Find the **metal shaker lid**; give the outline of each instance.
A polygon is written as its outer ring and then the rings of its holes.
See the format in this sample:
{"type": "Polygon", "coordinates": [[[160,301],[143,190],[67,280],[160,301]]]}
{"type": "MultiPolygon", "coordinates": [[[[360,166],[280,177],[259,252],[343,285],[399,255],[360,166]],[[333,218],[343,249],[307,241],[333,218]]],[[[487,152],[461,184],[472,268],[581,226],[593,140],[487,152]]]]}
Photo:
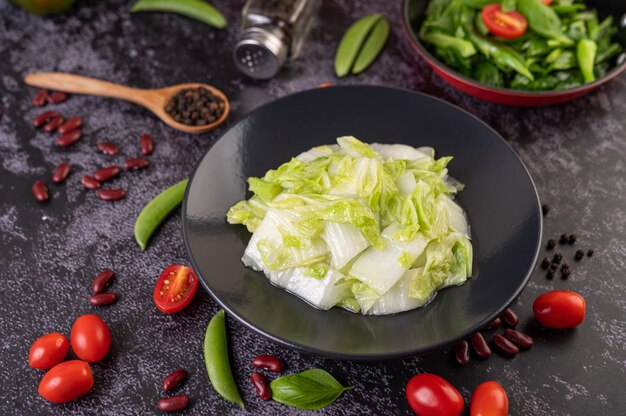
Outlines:
{"type": "Polygon", "coordinates": [[[261,79],[269,79],[276,75],[287,58],[288,52],[288,43],[285,38],[285,34],[280,29],[268,27],[257,27],[250,27],[242,33],[241,38],[235,46],[234,53],[234,57],[235,63],[239,70],[252,78],[261,79]]]}

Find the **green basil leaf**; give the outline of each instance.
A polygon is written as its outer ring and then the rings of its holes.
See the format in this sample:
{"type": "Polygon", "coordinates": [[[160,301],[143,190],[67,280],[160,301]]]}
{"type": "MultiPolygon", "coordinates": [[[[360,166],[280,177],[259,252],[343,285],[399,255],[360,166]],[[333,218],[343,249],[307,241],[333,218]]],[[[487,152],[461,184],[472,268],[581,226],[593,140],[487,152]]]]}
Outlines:
{"type": "Polygon", "coordinates": [[[320,369],[310,369],[297,374],[280,377],[272,381],[270,385],[273,400],[303,410],[315,410],[323,408],[331,404],[345,391],[352,389],[352,387],[343,387],[334,377],[324,370],[320,369]]]}

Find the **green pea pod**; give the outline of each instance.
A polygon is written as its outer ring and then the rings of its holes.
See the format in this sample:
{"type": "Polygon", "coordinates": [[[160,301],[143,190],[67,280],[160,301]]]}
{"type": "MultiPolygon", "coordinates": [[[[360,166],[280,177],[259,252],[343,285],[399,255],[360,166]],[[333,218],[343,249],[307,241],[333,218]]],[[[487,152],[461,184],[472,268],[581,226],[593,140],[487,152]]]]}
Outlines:
{"type": "Polygon", "coordinates": [[[147,204],[143,208],[136,220],[134,228],[135,239],[143,252],[146,248],[149,240],[154,232],[171,212],[182,203],[188,180],[187,178],[166,189],[156,196],[147,204]]]}
{"type": "Polygon", "coordinates": [[[588,39],[582,39],[578,42],[577,49],[577,58],[580,69],[586,83],[592,82],[595,80],[594,69],[594,63],[597,50],[597,45],[595,41],[588,39]]]}
{"type": "Polygon", "coordinates": [[[613,43],[607,48],[603,51],[597,54],[595,63],[598,64],[602,63],[606,61],[614,56],[618,54],[622,51],[622,47],[618,44],[617,43],[613,43]]]}
{"type": "Polygon", "coordinates": [[[244,403],[239,393],[230,367],[228,350],[225,315],[224,310],[219,310],[210,321],[205,333],[204,344],[204,356],[207,372],[211,383],[217,392],[226,400],[244,407],[244,403]]]}
{"type": "Polygon", "coordinates": [[[461,57],[467,58],[476,54],[476,50],[472,42],[459,38],[441,33],[434,32],[422,34],[422,40],[441,48],[448,48],[455,49],[461,57]]]}
{"type": "Polygon", "coordinates": [[[374,14],[361,18],[351,25],[342,38],[337,49],[335,57],[335,71],[338,77],[343,77],[349,73],[356,59],[358,54],[368,35],[374,26],[383,16],[380,14],[374,14]]]}
{"type": "Polygon", "coordinates": [[[562,32],[560,18],[554,10],[539,0],[517,0],[517,10],[525,16],[528,22],[528,26],[535,32],[545,37],[559,40],[570,45],[574,44],[562,32]]]}
{"type": "Polygon", "coordinates": [[[511,69],[531,80],[534,80],[534,77],[524,63],[523,59],[514,51],[507,47],[478,34],[475,29],[472,28],[467,32],[472,42],[480,52],[488,58],[492,58],[498,67],[502,68],[511,69]]]}
{"type": "Polygon", "coordinates": [[[171,12],[183,15],[197,20],[221,29],[226,27],[227,23],[223,15],[213,6],[201,0],[138,0],[131,9],[131,13],[148,11],[159,12],[171,12]]]}
{"type": "Polygon", "coordinates": [[[364,71],[378,56],[382,50],[389,36],[389,25],[386,19],[383,17],[377,22],[366,40],[357,57],[352,70],[352,74],[358,74],[364,71]]]}

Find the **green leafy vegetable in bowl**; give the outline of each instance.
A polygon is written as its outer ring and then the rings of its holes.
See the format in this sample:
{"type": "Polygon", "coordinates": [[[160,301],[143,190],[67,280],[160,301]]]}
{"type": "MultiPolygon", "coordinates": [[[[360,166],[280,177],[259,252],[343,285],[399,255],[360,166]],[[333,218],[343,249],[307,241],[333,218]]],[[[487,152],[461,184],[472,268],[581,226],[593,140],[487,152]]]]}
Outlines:
{"type": "Polygon", "coordinates": [[[591,82],[604,75],[614,66],[616,57],[623,49],[614,39],[618,29],[611,16],[599,20],[597,10],[588,10],[582,0],[431,0],[426,11],[427,16],[420,29],[419,37],[445,64],[465,75],[493,87],[535,91],[573,88],[591,82]]]}
{"type": "Polygon", "coordinates": [[[244,224],[253,234],[242,259],[245,265],[264,273],[272,283],[296,295],[317,308],[326,309],[337,306],[366,314],[390,314],[425,306],[442,287],[463,284],[472,274],[472,247],[469,237],[469,227],[463,210],[452,198],[464,185],[448,176],[446,168],[452,157],[435,158],[434,149],[426,147],[416,148],[404,145],[366,144],[353,137],[339,137],[336,145],[319,146],[301,154],[260,178],[248,178],[249,188],[254,196],[231,207],[227,215],[230,224],[244,224]]]}

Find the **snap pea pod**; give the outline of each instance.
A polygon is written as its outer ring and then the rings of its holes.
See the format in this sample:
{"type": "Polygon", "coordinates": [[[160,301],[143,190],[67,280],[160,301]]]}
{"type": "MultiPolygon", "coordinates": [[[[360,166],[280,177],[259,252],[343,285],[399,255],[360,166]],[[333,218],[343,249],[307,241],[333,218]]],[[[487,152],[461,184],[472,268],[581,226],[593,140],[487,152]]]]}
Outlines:
{"type": "Polygon", "coordinates": [[[143,252],[146,248],[149,240],[154,232],[171,212],[182,203],[188,180],[187,178],[166,189],[156,196],[147,204],[143,208],[136,220],[134,228],[135,239],[143,252]]]}
{"type": "Polygon", "coordinates": [[[420,37],[426,42],[442,48],[448,48],[455,49],[461,57],[467,58],[476,54],[476,50],[473,44],[466,40],[441,33],[434,32],[430,33],[425,33],[420,37]]]}
{"type": "Polygon", "coordinates": [[[597,45],[595,41],[588,39],[582,39],[578,42],[577,49],[577,58],[580,69],[586,83],[592,82],[595,80],[594,67],[594,63],[597,50],[597,45]]]}
{"type": "Polygon", "coordinates": [[[171,12],[183,15],[200,21],[221,29],[226,27],[227,23],[223,15],[213,6],[201,0],[139,0],[131,9],[131,13],[148,11],[163,12],[171,12]]]}
{"type": "Polygon", "coordinates": [[[602,52],[598,53],[596,57],[596,64],[598,64],[602,63],[606,61],[610,58],[618,54],[622,51],[622,47],[618,44],[617,43],[613,43],[607,48],[602,52]]]}
{"type": "Polygon", "coordinates": [[[513,70],[527,78],[533,81],[534,77],[524,63],[522,59],[518,57],[516,53],[503,45],[500,45],[486,38],[479,34],[472,28],[468,33],[472,41],[481,52],[483,54],[489,58],[492,58],[497,65],[502,68],[508,68],[513,70]]]}
{"type": "Polygon", "coordinates": [[[389,25],[386,19],[384,18],[379,19],[375,25],[357,56],[356,60],[352,69],[352,74],[358,74],[364,71],[378,56],[382,50],[389,36],[389,25]]]}
{"type": "Polygon", "coordinates": [[[239,393],[230,367],[228,349],[225,316],[224,310],[219,310],[210,321],[205,333],[204,344],[204,356],[207,372],[211,383],[217,392],[226,400],[244,407],[244,403],[239,393]]]}
{"type": "Polygon", "coordinates": [[[550,7],[558,14],[561,15],[566,15],[574,13],[578,11],[586,9],[584,8],[586,7],[582,4],[574,4],[570,5],[554,5],[550,7]]]}
{"type": "Polygon", "coordinates": [[[525,16],[528,22],[528,26],[535,32],[545,37],[555,39],[567,44],[574,44],[562,33],[561,26],[561,21],[559,17],[553,9],[544,4],[539,0],[517,0],[517,10],[525,16]]]}
{"type": "Polygon", "coordinates": [[[335,57],[335,71],[338,77],[343,77],[349,73],[367,37],[374,26],[383,16],[377,13],[362,18],[358,20],[350,26],[340,41],[335,57]]]}

